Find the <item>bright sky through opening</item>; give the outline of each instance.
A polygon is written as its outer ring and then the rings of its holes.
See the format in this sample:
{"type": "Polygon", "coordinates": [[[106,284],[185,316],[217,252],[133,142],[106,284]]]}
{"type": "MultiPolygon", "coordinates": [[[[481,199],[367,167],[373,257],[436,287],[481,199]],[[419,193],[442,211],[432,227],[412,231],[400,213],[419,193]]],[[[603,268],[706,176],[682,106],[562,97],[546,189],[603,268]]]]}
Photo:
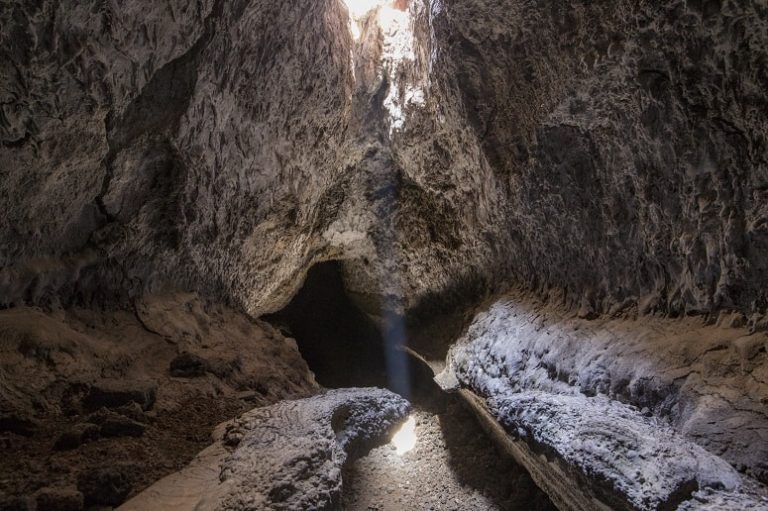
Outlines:
{"type": "Polygon", "coordinates": [[[383,29],[388,30],[388,25],[393,22],[390,11],[394,10],[394,2],[391,0],[343,0],[350,14],[350,29],[356,41],[360,36],[360,24],[366,16],[373,10],[381,8],[380,11],[379,22],[383,29]]]}

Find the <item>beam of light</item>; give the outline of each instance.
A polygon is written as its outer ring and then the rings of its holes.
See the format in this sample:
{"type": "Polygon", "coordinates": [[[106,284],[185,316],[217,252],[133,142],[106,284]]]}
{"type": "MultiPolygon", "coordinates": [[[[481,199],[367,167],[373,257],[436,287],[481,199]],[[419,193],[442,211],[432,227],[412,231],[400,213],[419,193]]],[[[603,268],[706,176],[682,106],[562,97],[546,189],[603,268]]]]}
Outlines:
{"type": "Polygon", "coordinates": [[[417,438],[415,427],[416,426],[415,419],[412,414],[393,437],[391,442],[395,447],[398,455],[402,455],[412,450],[415,446],[417,438]]]}
{"type": "Polygon", "coordinates": [[[407,6],[408,2],[404,0],[342,0],[346,6],[350,16],[350,29],[355,40],[359,40],[361,33],[361,24],[370,13],[374,11],[378,12],[377,20],[379,25],[385,32],[389,32],[396,28],[409,18],[407,6]]]}
{"type": "MultiPolygon", "coordinates": [[[[407,345],[407,336],[404,318],[396,312],[385,309],[383,331],[388,389],[410,400],[411,395],[411,387],[408,356],[403,347],[407,345]]],[[[384,257],[392,257],[389,253],[384,257]]]]}

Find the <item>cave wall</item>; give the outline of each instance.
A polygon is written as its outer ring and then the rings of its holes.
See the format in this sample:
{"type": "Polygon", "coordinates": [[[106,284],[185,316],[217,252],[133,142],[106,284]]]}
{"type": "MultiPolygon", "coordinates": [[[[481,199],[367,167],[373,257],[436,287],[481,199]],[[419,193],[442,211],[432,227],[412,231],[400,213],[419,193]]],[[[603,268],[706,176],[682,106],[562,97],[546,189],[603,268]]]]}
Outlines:
{"type": "Polygon", "coordinates": [[[2,55],[3,65],[2,188],[2,304],[90,301],[113,302],[166,286],[191,289],[257,311],[291,295],[306,264],[322,247],[317,247],[318,211],[329,207],[322,198],[337,177],[336,151],[346,127],[345,116],[350,93],[349,42],[346,14],[338,2],[174,2],[152,5],[100,2],[14,2],[3,8],[2,55]]]}
{"type": "Polygon", "coordinates": [[[768,417],[765,406],[768,401],[768,335],[751,333],[744,327],[733,326],[734,315],[723,314],[717,324],[707,325],[695,318],[643,320],[606,317],[590,320],[577,317],[567,307],[542,300],[534,300],[519,291],[505,296],[482,308],[465,332],[450,350],[446,372],[441,378],[454,378],[479,395],[501,399],[505,396],[538,392],[555,396],[606,396],[621,406],[628,406],[640,416],[653,417],[759,480],[768,483],[768,445],[764,440],[768,430],[768,417]]]}
{"type": "Polygon", "coordinates": [[[437,68],[445,71],[463,103],[468,121],[482,140],[485,156],[507,184],[511,243],[506,254],[515,277],[535,286],[566,289],[569,301],[583,307],[584,313],[616,311],[637,304],[642,311],[705,312],[721,307],[750,311],[765,309],[766,125],[764,89],[766,85],[766,6],[760,2],[570,2],[520,2],[513,5],[479,2],[444,2],[443,63],[437,68]]]}
{"type": "Polygon", "coordinates": [[[434,298],[447,304],[512,282],[538,291],[554,286],[585,315],[639,308],[642,312],[703,313],[726,307],[752,314],[765,310],[766,188],[768,181],[765,158],[766,12],[761,2],[619,2],[614,4],[531,2],[412,2],[408,23],[391,31],[366,20],[359,41],[350,36],[345,6],[334,0],[283,5],[243,0],[236,2],[170,3],[144,10],[139,4],[15,2],[3,11],[3,210],[2,294],[5,305],[76,298],[109,301],[167,285],[196,290],[257,314],[278,309],[289,300],[313,262],[344,259],[346,287],[373,311],[384,306],[408,310],[434,298]]]}
{"type": "MultiPolygon", "coordinates": [[[[764,431],[764,344],[768,298],[768,166],[766,162],[768,7],[759,0],[584,1],[413,0],[407,8],[350,20],[342,1],[201,0],[197,2],[18,1],[0,8],[0,305],[12,319],[21,310],[61,323],[57,315],[84,309],[95,315],[129,314],[136,329],[146,297],[192,291],[209,304],[226,304],[237,321],[282,309],[294,296],[312,265],[339,260],[345,291],[370,317],[381,319],[394,311],[419,320],[460,305],[492,310],[483,297],[516,288],[511,309],[539,297],[560,309],[542,326],[535,315],[496,315],[503,333],[492,340],[515,356],[518,364],[533,368],[529,379],[519,383],[504,361],[490,360],[480,351],[451,352],[456,381],[490,404],[495,419],[513,419],[528,401],[510,402],[510,394],[547,393],[548,412],[567,419],[570,408],[600,402],[646,433],[650,415],[662,420],[672,444],[683,436],[696,456],[720,455],[743,471],[766,480],[762,446],[750,453],[738,429],[745,424],[759,437],[764,431]],[[498,395],[462,367],[501,372],[506,391],[498,395]],[[703,332],[701,338],[686,337],[664,320],[649,316],[701,315],[680,327],[703,332]],[[574,320],[583,332],[562,337],[539,334],[539,328],[561,328],[574,320]],[[698,375],[676,373],[657,353],[699,369],[698,375]],[[709,335],[721,311],[734,312],[726,333],[709,335]],[[643,402],[647,380],[671,401],[643,402]],[[705,428],[713,416],[743,421],[705,428]],[[626,357],[648,372],[617,362],[626,357]],[[546,353],[558,353],[560,366],[549,362],[546,353]],[[711,396],[728,391],[725,405],[711,396]],[[608,350],[594,360],[586,356],[601,348],[608,350]],[[616,319],[629,333],[616,332],[616,319]]],[[[10,351],[34,372],[66,370],[68,358],[39,360],[38,350],[19,350],[14,335],[4,333],[10,351]]],[[[14,407],[31,407],[34,397],[9,387],[1,390],[14,407]]],[[[78,336],[65,349],[100,344],[78,336]]],[[[33,345],[47,345],[46,333],[30,332],[33,345]]]]}

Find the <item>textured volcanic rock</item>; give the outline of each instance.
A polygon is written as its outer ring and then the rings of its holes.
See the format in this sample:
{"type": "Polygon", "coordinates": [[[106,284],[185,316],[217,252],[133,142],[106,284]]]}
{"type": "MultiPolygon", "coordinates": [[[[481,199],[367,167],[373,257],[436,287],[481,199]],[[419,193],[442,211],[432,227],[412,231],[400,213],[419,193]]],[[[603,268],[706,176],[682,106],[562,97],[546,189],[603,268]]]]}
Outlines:
{"type": "MultiPolygon", "coordinates": [[[[127,377],[136,387],[116,397],[149,407],[146,385],[158,380],[158,408],[195,388],[217,395],[261,381],[271,399],[313,388],[295,350],[273,335],[263,356],[247,348],[253,327],[238,310],[257,316],[288,304],[313,263],[339,259],[347,292],[369,315],[387,319],[395,311],[420,321],[449,306],[476,305],[484,295],[517,286],[534,295],[569,308],[545,324],[526,313],[518,322],[501,313],[499,335],[463,352],[453,375],[484,398],[539,391],[567,400],[602,395],[650,414],[746,473],[765,480],[765,344],[759,336],[768,326],[768,144],[768,8],[762,0],[552,1],[440,0],[403,2],[351,19],[339,0],[169,2],[14,0],[0,10],[0,297],[9,334],[3,338],[0,414],[3,428],[34,435],[34,410],[83,412],[83,396],[98,395],[104,381],[127,377]],[[147,296],[182,290],[228,307],[212,314],[191,302],[149,305],[147,296]],[[698,320],[613,323],[605,318],[648,314],[707,315],[708,329],[698,320]],[[711,325],[719,312],[734,312],[734,329],[724,333],[711,325]],[[580,333],[550,336],[547,329],[563,329],[578,310],[580,333]],[[475,370],[494,375],[492,387],[475,370]],[[508,362],[489,355],[511,353],[508,362]]],[[[566,420],[568,407],[551,412],[566,420]]]]}
{"type": "Polygon", "coordinates": [[[256,409],[231,422],[215,444],[201,454],[188,468],[161,481],[121,507],[121,511],[136,511],[153,509],[204,510],[281,509],[292,510],[317,509],[336,509],[340,503],[341,489],[341,468],[349,461],[363,454],[378,443],[409,411],[409,403],[391,392],[373,388],[333,390],[307,399],[281,402],[273,406],[256,409]]]}
{"type": "Polygon", "coordinates": [[[681,501],[688,499],[695,489],[707,487],[732,490],[739,488],[740,478],[734,469],[721,459],[690,442],[686,442],[668,427],[651,418],[645,418],[637,410],[612,400],[600,397],[565,396],[533,391],[525,393],[506,395],[489,401],[489,407],[508,431],[523,438],[537,450],[549,454],[573,471],[571,478],[584,480],[585,485],[595,487],[594,498],[614,509],[633,509],[644,510],[675,509],[681,501]]]}
{"type": "MultiPolygon", "coordinates": [[[[626,319],[583,320],[566,308],[527,300],[524,294],[514,294],[492,304],[477,315],[459,342],[451,348],[445,369],[437,379],[444,387],[464,387],[481,398],[479,404],[498,420],[511,437],[529,445],[512,449],[562,509],[590,509],[592,498],[614,509],[673,509],[699,488],[738,490],[743,486],[732,465],[766,483],[766,449],[768,386],[765,379],[767,336],[726,325],[715,328],[703,325],[699,319],[641,321],[626,319]],[[570,488],[562,481],[576,481],[570,488]]],[[[738,498],[757,500],[756,492],[738,498]]]]}
{"type": "Polygon", "coordinates": [[[110,505],[119,504],[131,492],[139,491],[163,476],[186,465],[195,454],[210,443],[210,433],[215,425],[257,405],[267,405],[285,398],[306,397],[318,389],[295,344],[267,324],[190,294],[146,297],[136,311],[76,309],[50,314],[24,306],[0,312],[0,417],[17,417],[16,426],[0,419],[0,441],[5,455],[0,460],[0,508],[7,498],[33,497],[41,487],[71,487],[82,477],[87,479],[90,490],[81,489],[87,500],[106,483],[88,478],[120,463],[134,467],[119,478],[119,491],[107,495],[110,505]],[[172,377],[168,371],[170,362],[183,352],[196,354],[215,369],[201,377],[172,377]]]}
{"type": "Polygon", "coordinates": [[[57,302],[59,298],[111,299],[164,283],[195,288],[225,300],[234,299],[254,308],[279,296],[286,300],[294,290],[281,288],[290,276],[294,287],[312,254],[312,219],[335,169],[334,142],[344,130],[343,114],[350,87],[349,37],[345,14],[339,2],[239,2],[173,2],[144,9],[141,3],[87,2],[14,2],[2,10],[2,126],[3,210],[9,212],[2,220],[2,302],[9,305],[20,301],[57,302]]]}
{"type": "Polygon", "coordinates": [[[0,331],[2,335],[0,366],[5,377],[1,404],[16,410],[27,410],[28,416],[41,409],[47,412],[85,413],[104,407],[121,410],[125,406],[135,402],[142,410],[174,408],[184,396],[235,392],[246,389],[269,389],[270,395],[280,398],[314,391],[313,377],[299,354],[294,341],[283,336],[269,325],[218,305],[207,303],[195,295],[174,295],[147,296],[135,312],[75,309],[55,315],[47,314],[32,308],[16,308],[0,312],[0,331]],[[201,378],[174,378],[167,373],[170,362],[184,352],[193,353],[220,368],[201,378]]]}
{"type": "Polygon", "coordinates": [[[737,494],[709,489],[703,491],[694,493],[694,498],[682,504],[677,511],[741,511],[745,510],[764,511],[768,511],[768,499],[764,498],[759,498],[749,495],[737,494]]]}
{"type": "Polygon", "coordinates": [[[314,261],[344,259],[346,284],[370,310],[452,302],[512,281],[536,289],[555,286],[586,314],[637,307],[643,311],[704,312],[726,307],[753,313],[765,311],[767,217],[765,62],[768,15],[762,2],[573,2],[569,3],[470,1],[412,2],[407,14],[389,8],[362,20],[359,40],[351,37],[344,5],[334,0],[283,3],[241,0],[180,5],[173,2],[145,10],[133,3],[14,2],[2,12],[2,129],[3,205],[2,299],[5,304],[66,298],[110,299],[167,283],[234,302],[253,313],[276,310],[289,299],[314,261]]]}
{"type": "Polygon", "coordinates": [[[641,321],[625,319],[583,320],[566,309],[527,300],[524,295],[515,294],[494,303],[476,317],[464,336],[451,350],[446,377],[452,376],[481,395],[501,397],[526,391],[539,391],[566,395],[607,396],[658,417],[671,424],[676,430],[754,476],[768,483],[768,445],[764,440],[768,432],[768,357],[766,353],[768,338],[764,333],[750,335],[742,328],[705,326],[698,319],[641,321]],[[746,343],[754,348],[745,351],[746,343]]]}
{"type": "Polygon", "coordinates": [[[575,2],[563,3],[540,2],[446,1],[434,20],[439,57],[433,69],[460,97],[466,116],[481,141],[484,154],[507,191],[509,242],[503,255],[518,279],[527,285],[565,289],[568,302],[597,312],[637,305],[643,310],[707,311],[720,306],[765,310],[766,190],[766,106],[765,101],[768,13],[763,2],[575,2]]]}

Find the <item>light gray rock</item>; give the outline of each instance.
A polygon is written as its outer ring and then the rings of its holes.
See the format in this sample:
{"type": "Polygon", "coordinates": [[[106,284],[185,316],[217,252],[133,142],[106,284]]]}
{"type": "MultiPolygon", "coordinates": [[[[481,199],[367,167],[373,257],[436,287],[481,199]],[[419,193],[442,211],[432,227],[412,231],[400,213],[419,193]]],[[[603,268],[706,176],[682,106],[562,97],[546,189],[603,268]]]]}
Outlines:
{"type": "Polygon", "coordinates": [[[255,409],[230,423],[214,445],[205,451],[187,468],[162,480],[122,506],[120,511],[139,511],[162,508],[180,511],[281,509],[294,511],[337,509],[340,504],[342,484],[341,470],[344,465],[385,440],[387,435],[408,413],[410,406],[407,401],[388,391],[371,388],[335,390],[301,400],[281,402],[269,407],[255,409]]]}
{"type": "Polygon", "coordinates": [[[694,493],[694,498],[678,507],[678,511],[743,511],[747,510],[754,511],[768,511],[768,499],[755,495],[748,495],[708,489],[694,493]]]}
{"type": "Polygon", "coordinates": [[[761,492],[745,492],[736,469],[765,482],[765,435],[768,430],[765,403],[768,392],[763,376],[767,367],[765,353],[750,349],[751,358],[744,357],[744,345],[762,345],[762,340],[746,342],[744,328],[706,326],[700,319],[675,320],[583,319],[566,307],[554,307],[551,303],[527,300],[525,293],[512,293],[481,310],[449,353],[445,369],[435,380],[447,390],[472,394],[471,405],[500,423],[513,442],[510,450],[562,509],[587,510],[596,502],[611,509],[673,509],[700,488],[727,489],[737,498],[752,499],[761,492]]]}
{"type": "Polygon", "coordinates": [[[534,451],[547,458],[552,458],[568,467],[572,476],[590,489],[596,499],[612,509],[627,509],[649,511],[675,508],[698,488],[739,489],[740,477],[728,463],[683,438],[662,422],[641,415],[639,411],[621,403],[603,397],[567,396],[530,391],[491,399],[488,407],[511,434],[526,441],[534,451]]]}
{"type": "Polygon", "coordinates": [[[567,309],[555,307],[545,302],[528,300],[524,294],[514,293],[493,303],[477,315],[465,334],[451,350],[446,370],[437,380],[446,387],[464,385],[482,396],[497,397],[529,391],[541,391],[569,396],[602,395],[633,406],[668,423],[679,433],[725,459],[740,469],[764,481],[768,476],[765,463],[768,447],[764,439],[768,432],[768,419],[765,404],[768,399],[768,355],[756,349],[749,360],[743,357],[745,339],[752,339],[749,345],[761,345],[765,334],[755,334],[746,338],[744,328],[714,328],[695,318],[683,320],[580,319],[567,309]]]}

